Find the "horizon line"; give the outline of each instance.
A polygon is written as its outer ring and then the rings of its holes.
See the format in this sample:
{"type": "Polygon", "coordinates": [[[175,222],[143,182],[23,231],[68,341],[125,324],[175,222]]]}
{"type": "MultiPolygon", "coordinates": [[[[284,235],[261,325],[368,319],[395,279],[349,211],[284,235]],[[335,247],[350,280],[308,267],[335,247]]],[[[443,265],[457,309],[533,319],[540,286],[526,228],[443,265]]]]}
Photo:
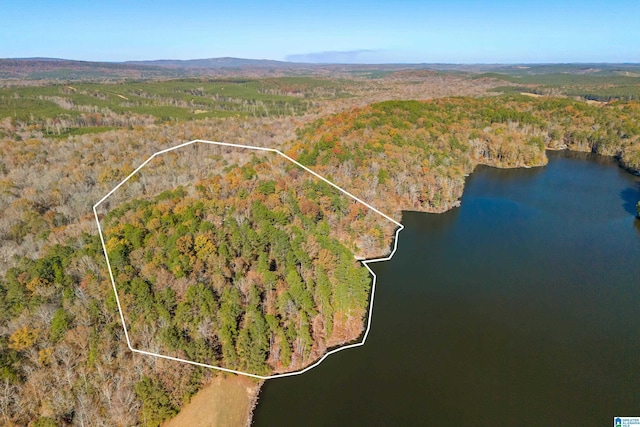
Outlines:
{"type": "Polygon", "coordinates": [[[32,57],[0,57],[0,61],[51,61],[80,62],[98,64],[126,64],[162,62],[170,61],[175,62],[188,62],[212,60],[233,60],[263,62],[275,62],[284,65],[288,64],[297,65],[324,66],[340,65],[345,66],[366,66],[399,65],[442,65],[465,66],[481,66],[504,65],[514,66],[519,65],[635,65],[640,66],[640,62],[626,61],[600,61],[596,60],[592,61],[540,62],[455,62],[364,62],[300,62],[277,59],[233,57],[229,56],[182,59],[161,58],[157,59],[103,60],[93,60],[64,58],[40,56],[32,57]]]}

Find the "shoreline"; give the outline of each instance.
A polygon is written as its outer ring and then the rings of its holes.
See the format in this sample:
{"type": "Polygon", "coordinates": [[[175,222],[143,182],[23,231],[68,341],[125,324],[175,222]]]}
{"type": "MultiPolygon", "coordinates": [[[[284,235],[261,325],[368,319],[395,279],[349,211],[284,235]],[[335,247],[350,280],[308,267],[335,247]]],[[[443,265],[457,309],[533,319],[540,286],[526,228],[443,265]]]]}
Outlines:
{"type": "Polygon", "coordinates": [[[256,387],[255,392],[254,392],[250,402],[250,407],[248,415],[245,423],[245,427],[251,427],[253,419],[253,415],[258,403],[261,391],[266,381],[267,380],[260,380],[256,387]]]}
{"type": "MultiPolygon", "coordinates": [[[[592,154],[615,159],[617,166],[629,173],[638,176],[638,172],[625,166],[621,161],[620,156],[594,153],[569,147],[545,147],[545,158],[547,158],[547,162],[545,164],[535,166],[536,167],[543,167],[548,164],[548,159],[546,155],[546,151],[559,152],[563,152],[588,155],[592,154]]],[[[249,401],[250,408],[245,421],[244,426],[251,427],[254,414],[260,399],[261,392],[266,380],[261,380],[256,386],[255,392],[250,396],[249,401]]],[[[517,166],[510,167],[500,166],[496,166],[488,164],[481,164],[485,166],[501,169],[507,169],[530,168],[534,166],[517,166]]],[[[455,203],[438,213],[443,213],[460,206],[460,200],[455,203]]],[[[474,172],[472,171],[469,176],[474,172]]]]}

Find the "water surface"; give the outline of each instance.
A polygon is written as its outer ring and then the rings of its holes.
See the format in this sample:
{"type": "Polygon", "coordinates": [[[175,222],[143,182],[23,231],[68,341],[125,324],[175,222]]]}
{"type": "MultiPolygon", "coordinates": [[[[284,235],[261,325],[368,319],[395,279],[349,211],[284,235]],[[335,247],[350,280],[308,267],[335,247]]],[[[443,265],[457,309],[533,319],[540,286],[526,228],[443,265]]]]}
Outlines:
{"type": "Polygon", "coordinates": [[[640,415],[640,227],[634,218],[635,204],[640,198],[639,179],[619,169],[611,159],[589,155],[550,152],[548,167],[524,170],[499,170],[480,166],[469,179],[460,208],[439,215],[405,212],[398,250],[392,261],[373,265],[379,279],[371,332],[364,347],[337,353],[303,376],[266,381],[255,415],[254,426],[429,425],[491,426],[498,425],[539,426],[609,426],[613,416],[640,415]]]}

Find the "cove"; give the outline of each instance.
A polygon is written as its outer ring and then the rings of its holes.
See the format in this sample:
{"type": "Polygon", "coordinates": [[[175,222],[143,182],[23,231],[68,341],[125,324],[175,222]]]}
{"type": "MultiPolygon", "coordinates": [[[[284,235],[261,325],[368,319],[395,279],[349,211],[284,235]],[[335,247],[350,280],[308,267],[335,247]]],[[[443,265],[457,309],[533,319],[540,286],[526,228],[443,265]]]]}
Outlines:
{"type": "Polygon", "coordinates": [[[404,212],[398,251],[391,261],[371,265],[379,277],[371,331],[365,346],[336,354],[304,375],[265,382],[254,416],[253,426],[435,425],[490,426],[496,425],[545,426],[577,425],[592,426],[610,425],[613,416],[638,416],[640,410],[640,226],[634,216],[636,203],[640,198],[640,179],[618,168],[613,159],[580,153],[548,152],[549,164],[544,168],[508,170],[480,167],[469,177],[460,207],[443,214],[404,212]]]}

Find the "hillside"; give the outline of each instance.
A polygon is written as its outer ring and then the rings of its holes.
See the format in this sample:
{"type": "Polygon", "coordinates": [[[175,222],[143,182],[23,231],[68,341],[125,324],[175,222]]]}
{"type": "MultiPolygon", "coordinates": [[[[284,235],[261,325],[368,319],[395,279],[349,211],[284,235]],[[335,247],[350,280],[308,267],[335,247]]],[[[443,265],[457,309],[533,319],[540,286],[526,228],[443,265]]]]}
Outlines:
{"type": "Polygon", "coordinates": [[[337,184],[343,186],[365,200],[372,200],[383,210],[394,213],[399,219],[403,210],[442,212],[456,205],[462,194],[465,178],[479,164],[501,167],[532,167],[546,164],[545,149],[569,149],[619,157],[623,166],[634,172],[640,171],[640,104],[634,102],[595,106],[567,99],[518,97],[511,96],[482,99],[460,98],[439,99],[431,101],[389,101],[351,110],[319,120],[301,130],[289,153],[300,162],[334,179],[337,184]]]}

